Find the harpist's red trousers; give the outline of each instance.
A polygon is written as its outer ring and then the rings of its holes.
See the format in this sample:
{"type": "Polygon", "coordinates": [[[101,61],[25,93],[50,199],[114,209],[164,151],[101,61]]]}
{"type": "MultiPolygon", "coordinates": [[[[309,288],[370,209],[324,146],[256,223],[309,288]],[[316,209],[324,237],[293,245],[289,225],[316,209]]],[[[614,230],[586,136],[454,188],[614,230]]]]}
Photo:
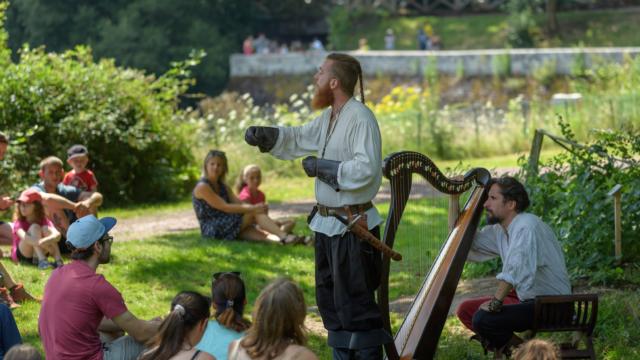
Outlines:
{"type": "MultiPolygon", "coordinates": [[[[474,331],[472,324],[472,320],[474,315],[478,310],[481,305],[485,302],[491,300],[492,297],[480,297],[467,300],[461,303],[458,307],[456,311],[456,315],[460,320],[469,330],[474,331]]],[[[504,298],[503,303],[505,305],[521,303],[520,302],[515,291],[516,290],[511,290],[511,292],[504,298]]]]}

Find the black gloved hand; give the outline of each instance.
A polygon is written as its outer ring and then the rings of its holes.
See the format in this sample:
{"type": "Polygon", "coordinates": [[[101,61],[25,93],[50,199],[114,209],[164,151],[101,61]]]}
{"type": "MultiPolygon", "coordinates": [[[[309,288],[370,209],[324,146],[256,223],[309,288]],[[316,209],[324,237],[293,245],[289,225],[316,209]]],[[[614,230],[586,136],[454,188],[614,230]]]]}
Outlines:
{"type": "Polygon", "coordinates": [[[315,156],[309,156],[302,160],[302,165],[305,172],[309,177],[313,177],[317,176],[317,157],[315,156]]]}
{"type": "Polygon", "coordinates": [[[245,133],[245,140],[248,144],[253,146],[257,146],[261,152],[268,152],[274,147],[278,137],[279,133],[279,129],[272,127],[254,126],[250,126],[245,133]]]}
{"type": "Polygon", "coordinates": [[[309,156],[302,160],[302,164],[306,174],[310,177],[315,177],[327,184],[336,191],[339,191],[338,181],[337,178],[340,161],[329,160],[325,159],[319,159],[314,156],[309,156]]]}

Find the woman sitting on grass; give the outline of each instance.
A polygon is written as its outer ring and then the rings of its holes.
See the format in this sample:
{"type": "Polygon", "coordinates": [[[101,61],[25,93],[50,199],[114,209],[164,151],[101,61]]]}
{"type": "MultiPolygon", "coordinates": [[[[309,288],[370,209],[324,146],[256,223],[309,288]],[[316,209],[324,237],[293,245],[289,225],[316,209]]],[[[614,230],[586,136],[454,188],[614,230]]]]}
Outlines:
{"type": "Polygon", "coordinates": [[[306,341],[306,332],[304,326],[304,320],[306,316],[306,307],[302,291],[296,284],[289,280],[280,277],[263,289],[256,301],[253,317],[253,323],[247,331],[247,335],[243,339],[232,342],[229,347],[229,360],[255,360],[259,359],[278,360],[314,360],[318,359],[314,353],[305,347],[306,341]]]}
{"type": "Polygon", "coordinates": [[[267,214],[268,206],[263,203],[254,205],[242,203],[225,183],[225,177],[228,172],[228,164],[226,156],[223,151],[211,150],[204,159],[203,176],[196,185],[193,191],[192,201],[196,215],[200,224],[202,236],[228,240],[238,239],[249,240],[264,240],[278,242],[285,244],[294,244],[303,240],[293,234],[288,234],[279,227],[267,214]],[[255,228],[252,224],[259,224],[261,231],[255,228]]]}
{"type": "Polygon", "coordinates": [[[210,320],[205,333],[199,344],[195,347],[200,350],[204,351],[213,355],[218,359],[227,359],[227,354],[229,343],[242,337],[251,324],[243,318],[244,308],[247,302],[246,297],[245,285],[238,272],[227,272],[225,273],[215,273],[211,289],[212,299],[212,306],[215,312],[214,316],[215,320],[210,320]]]}
{"type": "Polygon", "coordinates": [[[205,331],[210,313],[210,305],[207,298],[195,292],[183,291],[174,298],[171,304],[171,312],[164,320],[160,326],[158,333],[151,339],[147,345],[150,349],[141,355],[140,360],[216,360],[213,356],[194,347],[200,341],[205,331]]]}

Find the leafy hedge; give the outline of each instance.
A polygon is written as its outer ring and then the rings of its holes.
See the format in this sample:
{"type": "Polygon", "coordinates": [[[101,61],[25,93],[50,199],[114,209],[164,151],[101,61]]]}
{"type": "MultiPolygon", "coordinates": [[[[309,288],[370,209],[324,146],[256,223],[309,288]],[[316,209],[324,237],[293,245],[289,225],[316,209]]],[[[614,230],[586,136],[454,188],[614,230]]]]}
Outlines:
{"type": "MultiPolygon", "coordinates": [[[[545,164],[546,169],[544,173],[538,176],[528,176],[527,185],[532,201],[532,212],[541,215],[557,233],[565,251],[567,264],[574,278],[589,277],[592,282],[601,283],[625,281],[623,269],[616,265],[614,255],[614,231],[613,200],[606,194],[617,184],[622,184],[622,237],[623,263],[636,265],[640,258],[640,206],[640,133],[636,130],[621,131],[607,130],[594,130],[594,141],[585,148],[573,148],[571,152],[565,152],[555,157],[545,164]]],[[[562,133],[565,138],[576,141],[568,124],[562,123],[562,133]]]]}
{"type": "Polygon", "coordinates": [[[181,120],[182,113],[177,108],[178,99],[193,81],[189,79],[189,68],[198,63],[199,55],[185,62],[177,63],[165,74],[157,78],[136,70],[117,67],[112,60],[94,61],[90,49],[81,46],[61,54],[47,53],[42,49],[30,49],[26,47],[21,51],[19,63],[9,61],[6,45],[6,34],[0,30],[0,83],[0,128],[11,136],[11,144],[7,160],[2,164],[4,179],[11,175],[15,188],[37,182],[37,165],[41,158],[51,155],[66,159],[66,148],[75,143],[85,144],[90,150],[90,168],[94,170],[100,183],[99,188],[108,203],[146,202],[172,199],[183,195],[195,176],[189,137],[191,127],[181,120]]]}

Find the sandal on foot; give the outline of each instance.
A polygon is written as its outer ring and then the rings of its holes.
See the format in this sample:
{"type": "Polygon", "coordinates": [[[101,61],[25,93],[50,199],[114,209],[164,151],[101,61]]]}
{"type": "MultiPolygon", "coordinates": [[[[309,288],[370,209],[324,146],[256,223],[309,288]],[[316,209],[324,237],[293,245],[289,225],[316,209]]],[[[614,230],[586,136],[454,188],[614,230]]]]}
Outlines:
{"type": "Polygon", "coordinates": [[[286,245],[294,245],[300,242],[300,238],[298,236],[291,234],[289,234],[280,240],[281,244],[286,245]]]}
{"type": "Polygon", "coordinates": [[[40,299],[34,297],[27,292],[24,288],[23,284],[17,284],[9,290],[10,294],[14,301],[19,303],[25,301],[35,301],[40,302],[40,299]]]}

